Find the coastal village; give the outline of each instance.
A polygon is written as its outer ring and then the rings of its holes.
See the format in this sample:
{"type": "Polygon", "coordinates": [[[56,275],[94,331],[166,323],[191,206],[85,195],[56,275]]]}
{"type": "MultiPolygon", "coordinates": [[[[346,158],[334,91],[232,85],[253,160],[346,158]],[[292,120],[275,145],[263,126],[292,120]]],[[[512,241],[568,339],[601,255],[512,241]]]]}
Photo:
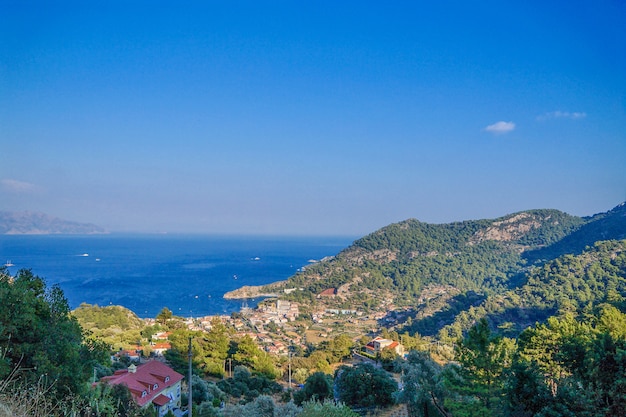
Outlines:
{"type": "MultiPolygon", "coordinates": [[[[324,299],[333,299],[337,293],[336,288],[329,288],[318,294],[318,308],[307,315],[307,326],[300,316],[300,304],[275,298],[266,299],[255,308],[243,307],[240,312],[229,315],[207,316],[192,318],[179,318],[190,332],[210,332],[218,322],[233,330],[235,339],[248,337],[267,353],[278,358],[290,358],[296,350],[304,352],[309,344],[317,345],[341,334],[348,335],[354,343],[351,358],[341,364],[367,362],[380,366],[378,360],[383,350],[388,350],[401,359],[405,354],[404,346],[398,341],[377,336],[381,325],[392,327],[403,321],[405,315],[396,311],[393,305],[386,306],[386,310],[367,314],[361,310],[329,308],[324,299]]],[[[124,360],[131,365],[116,371],[113,375],[102,377],[100,381],[111,385],[122,384],[128,387],[134,401],[142,408],[151,403],[160,417],[170,412],[175,416],[186,415],[181,403],[186,377],[168,366],[164,356],[172,346],[169,340],[172,331],[160,331],[151,335],[149,352],[145,352],[145,347],[139,345],[115,352],[111,359],[114,363],[124,360]]],[[[143,319],[146,326],[158,325],[156,318],[143,319]]],[[[292,388],[290,372],[288,385],[283,380],[284,390],[292,388]]],[[[232,368],[224,370],[226,375],[232,376],[232,368]]],[[[296,390],[304,386],[297,384],[292,387],[296,390]]]]}
{"type": "MultiPolygon", "coordinates": [[[[309,326],[300,321],[300,303],[277,299],[265,300],[256,308],[243,307],[240,312],[230,315],[221,315],[184,318],[183,322],[189,331],[210,331],[215,320],[235,330],[234,338],[248,336],[267,352],[274,355],[286,355],[295,348],[306,349],[308,343],[317,344],[340,334],[346,334],[355,340],[370,336],[370,342],[362,347],[374,355],[384,348],[391,347],[401,356],[404,352],[402,345],[398,342],[389,340],[376,336],[383,326],[389,330],[406,319],[407,313],[396,310],[394,305],[387,305],[384,311],[366,313],[361,310],[332,308],[323,303],[319,303],[319,307],[310,314],[309,326]]],[[[169,332],[159,332],[151,336],[150,349],[153,356],[162,356],[171,346],[168,340],[169,332]]],[[[117,356],[127,356],[133,360],[140,360],[142,346],[136,346],[135,348],[122,350],[116,353],[117,356]]],[[[334,297],[337,289],[331,288],[320,293],[319,297],[334,297]]],[[[156,318],[146,318],[146,325],[156,325],[156,318]]]]}

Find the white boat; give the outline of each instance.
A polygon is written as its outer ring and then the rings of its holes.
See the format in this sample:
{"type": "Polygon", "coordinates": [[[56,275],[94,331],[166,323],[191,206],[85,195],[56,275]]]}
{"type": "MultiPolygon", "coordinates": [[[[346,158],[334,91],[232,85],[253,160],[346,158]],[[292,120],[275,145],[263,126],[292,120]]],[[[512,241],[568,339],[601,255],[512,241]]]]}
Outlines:
{"type": "Polygon", "coordinates": [[[9,260],[8,259],[4,265],[6,267],[11,267],[16,266],[9,260]]]}

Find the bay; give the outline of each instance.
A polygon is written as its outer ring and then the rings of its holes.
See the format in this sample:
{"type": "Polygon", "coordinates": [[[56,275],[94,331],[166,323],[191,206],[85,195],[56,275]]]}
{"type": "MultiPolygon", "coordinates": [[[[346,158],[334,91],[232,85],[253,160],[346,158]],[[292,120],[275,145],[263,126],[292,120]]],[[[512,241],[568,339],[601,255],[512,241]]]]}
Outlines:
{"type": "Polygon", "coordinates": [[[354,239],[349,237],[263,237],[255,236],[157,235],[110,234],[106,235],[0,235],[0,262],[11,262],[9,270],[13,275],[21,268],[31,269],[34,274],[44,278],[48,286],[58,284],[64,292],[72,310],[82,303],[101,305],[121,305],[132,310],[140,317],[154,317],[166,306],[177,315],[188,317],[233,313],[243,306],[254,307],[261,300],[226,300],[222,298],[225,293],[245,285],[262,285],[286,279],[311,262],[335,255],[352,243],[354,239]]]}

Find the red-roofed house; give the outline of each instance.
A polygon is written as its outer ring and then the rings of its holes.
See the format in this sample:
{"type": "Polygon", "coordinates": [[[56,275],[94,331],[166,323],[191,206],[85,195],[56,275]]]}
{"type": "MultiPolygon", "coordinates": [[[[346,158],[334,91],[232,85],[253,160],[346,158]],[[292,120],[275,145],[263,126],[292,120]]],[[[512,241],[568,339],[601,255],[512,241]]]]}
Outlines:
{"type": "Polygon", "coordinates": [[[99,381],[110,384],[123,384],[128,387],[135,402],[141,407],[149,407],[151,403],[157,411],[158,416],[164,416],[169,410],[173,410],[180,407],[181,397],[181,381],[184,377],[163,363],[158,361],[151,361],[138,366],[131,364],[128,369],[116,371],[113,375],[104,377],[99,381]]]}
{"type": "Polygon", "coordinates": [[[168,340],[170,335],[173,334],[170,332],[160,332],[156,333],[151,336],[152,340],[168,340]]]}
{"type": "Polygon", "coordinates": [[[118,360],[122,357],[126,357],[130,359],[132,361],[139,361],[141,356],[141,346],[138,346],[134,348],[129,350],[121,350],[117,352],[116,352],[112,358],[114,360],[118,360]]]}
{"type": "Polygon", "coordinates": [[[337,289],[335,288],[330,288],[323,290],[318,296],[318,298],[323,297],[335,297],[337,293],[337,289]]]}
{"type": "Polygon", "coordinates": [[[404,347],[398,342],[387,339],[380,337],[376,337],[365,346],[365,350],[372,354],[380,352],[384,349],[391,349],[395,351],[398,355],[402,356],[404,353],[404,347]]]}
{"type": "Polygon", "coordinates": [[[162,342],[158,343],[152,343],[151,346],[152,351],[155,355],[159,356],[163,356],[166,351],[170,349],[171,349],[171,344],[168,342],[162,342]]]}

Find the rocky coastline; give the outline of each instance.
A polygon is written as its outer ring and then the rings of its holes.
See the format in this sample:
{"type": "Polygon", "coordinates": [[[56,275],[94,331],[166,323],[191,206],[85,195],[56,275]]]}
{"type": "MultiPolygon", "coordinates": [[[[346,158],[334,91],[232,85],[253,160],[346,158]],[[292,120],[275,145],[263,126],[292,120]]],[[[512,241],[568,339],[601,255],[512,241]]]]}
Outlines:
{"type": "Polygon", "coordinates": [[[287,281],[279,281],[270,284],[258,286],[243,286],[237,289],[228,292],[224,294],[223,299],[248,299],[262,297],[277,297],[280,291],[280,285],[287,281]]]}

